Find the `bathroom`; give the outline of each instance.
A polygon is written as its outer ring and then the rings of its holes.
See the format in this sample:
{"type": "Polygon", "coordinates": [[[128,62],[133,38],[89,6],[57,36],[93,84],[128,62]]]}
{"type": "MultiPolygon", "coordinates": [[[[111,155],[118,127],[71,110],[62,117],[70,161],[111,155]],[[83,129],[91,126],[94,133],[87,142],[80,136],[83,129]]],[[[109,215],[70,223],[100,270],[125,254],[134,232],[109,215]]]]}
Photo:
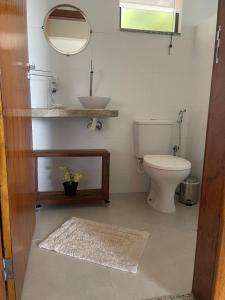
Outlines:
{"type": "MultiPolygon", "coordinates": [[[[217,0],[183,0],[181,34],[174,35],[149,33],[120,30],[120,0],[69,0],[65,3],[79,8],[87,18],[91,30],[90,39],[83,51],[73,55],[64,55],[56,51],[47,42],[43,26],[45,18],[51,9],[58,5],[65,4],[58,0],[27,0],[29,62],[31,66],[35,65],[36,70],[31,70],[30,83],[32,108],[37,109],[49,108],[53,109],[61,108],[82,109],[78,97],[89,96],[91,60],[94,66],[93,96],[112,98],[106,109],[118,111],[118,117],[100,119],[102,126],[101,130],[86,126],[96,120],[88,118],[49,118],[37,117],[33,118],[33,150],[107,149],[110,153],[110,207],[90,205],[80,206],[45,206],[37,208],[37,225],[22,299],[100,299],[137,300],[190,293],[193,275],[198,213],[198,205],[189,207],[176,201],[177,212],[166,214],[153,209],[147,203],[150,180],[135,156],[134,143],[134,122],[140,120],[173,120],[169,154],[173,154],[173,147],[179,144],[178,115],[180,110],[185,110],[182,126],[181,149],[177,154],[191,162],[191,174],[201,181],[203,165],[216,29],[217,0]],[[90,220],[149,232],[150,236],[140,263],[140,271],[135,275],[115,270],[107,269],[54,254],[38,249],[37,244],[72,216],[90,220]],[[51,94],[52,78],[56,81],[56,92],[51,94]],[[53,101],[57,108],[52,108],[53,101]]],[[[93,189],[101,185],[101,163],[99,158],[40,158],[38,166],[38,188],[41,192],[59,190],[61,186],[61,174],[59,167],[65,165],[79,170],[84,176],[79,184],[81,189],[93,189]]]]}

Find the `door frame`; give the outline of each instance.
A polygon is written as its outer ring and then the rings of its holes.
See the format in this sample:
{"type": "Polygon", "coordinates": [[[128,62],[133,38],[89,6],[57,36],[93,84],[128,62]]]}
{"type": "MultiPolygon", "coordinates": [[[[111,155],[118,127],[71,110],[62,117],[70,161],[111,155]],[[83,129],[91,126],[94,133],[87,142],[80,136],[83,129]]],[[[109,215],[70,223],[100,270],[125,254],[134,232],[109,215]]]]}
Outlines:
{"type": "Polygon", "coordinates": [[[225,296],[225,216],[225,0],[218,0],[218,12],[213,72],[212,76],[208,122],[203,175],[202,188],[198,226],[198,230],[194,273],[193,286],[192,292],[197,300],[224,300],[225,296]]]}
{"type": "MultiPolygon", "coordinates": [[[[7,166],[5,146],[4,124],[3,117],[2,98],[1,89],[1,83],[0,85],[0,181],[1,185],[0,194],[0,213],[1,213],[0,217],[1,221],[0,225],[1,229],[1,238],[3,253],[4,255],[1,261],[5,258],[13,260],[12,248],[11,233],[10,212],[9,197],[8,193],[7,166]]],[[[5,281],[5,287],[7,291],[7,297],[11,300],[15,300],[15,284],[14,279],[10,279],[5,281]]]]}
{"type": "MultiPolygon", "coordinates": [[[[2,300],[6,300],[6,285],[4,276],[4,272],[3,259],[4,258],[3,253],[2,235],[1,220],[1,213],[0,215],[0,299],[2,300]]],[[[0,211],[1,212],[1,209],[0,211]]]]}

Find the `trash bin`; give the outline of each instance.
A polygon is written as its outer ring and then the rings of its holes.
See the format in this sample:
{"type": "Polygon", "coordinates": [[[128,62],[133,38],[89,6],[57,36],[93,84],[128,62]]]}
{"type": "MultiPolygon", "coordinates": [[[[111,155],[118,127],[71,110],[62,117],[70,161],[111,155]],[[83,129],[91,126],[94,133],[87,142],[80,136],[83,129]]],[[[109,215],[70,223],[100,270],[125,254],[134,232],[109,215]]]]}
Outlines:
{"type": "Polygon", "coordinates": [[[191,206],[197,204],[199,197],[199,189],[200,183],[198,179],[199,178],[193,177],[189,177],[180,183],[180,197],[179,201],[184,204],[188,206],[191,206]]]}

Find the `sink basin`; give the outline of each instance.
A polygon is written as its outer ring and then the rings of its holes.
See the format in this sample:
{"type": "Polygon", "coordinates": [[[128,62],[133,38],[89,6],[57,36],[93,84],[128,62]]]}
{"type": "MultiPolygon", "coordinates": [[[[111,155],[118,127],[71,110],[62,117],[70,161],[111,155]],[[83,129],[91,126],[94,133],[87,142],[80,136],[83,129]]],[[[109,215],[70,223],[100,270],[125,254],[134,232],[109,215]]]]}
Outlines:
{"type": "Polygon", "coordinates": [[[112,98],[106,97],[101,97],[90,96],[86,97],[80,97],[78,98],[82,106],[87,109],[105,109],[106,107],[109,103],[111,99],[112,98]]]}

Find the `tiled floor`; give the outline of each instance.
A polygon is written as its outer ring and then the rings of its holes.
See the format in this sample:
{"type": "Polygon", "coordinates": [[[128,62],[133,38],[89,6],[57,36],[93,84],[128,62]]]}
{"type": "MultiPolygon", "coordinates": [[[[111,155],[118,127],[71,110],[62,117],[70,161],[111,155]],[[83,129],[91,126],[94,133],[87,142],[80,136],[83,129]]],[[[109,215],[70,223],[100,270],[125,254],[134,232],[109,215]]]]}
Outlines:
{"type": "Polygon", "coordinates": [[[177,212],[173,214],[160,214],[149,207],[145,200],[146,194],[118,194],[111,196],[112,205],[108,208],[102,207],[49,207],[43,208],[37,214],[37,224],[29,262],[22,300],[120,300],[144,300],[160,296],[185,294],[190,292],[193,272],[198,210],[198,207],[187,207],[177,203],[177,212]],[[41,250],[37,247],[38,242],[44,238],[71,216],[84,218],[100,222],[113,224],[147,231],[151,234],[140,264],[139,271],[136,275],[115,270],[61,255],[41,250]]]}

